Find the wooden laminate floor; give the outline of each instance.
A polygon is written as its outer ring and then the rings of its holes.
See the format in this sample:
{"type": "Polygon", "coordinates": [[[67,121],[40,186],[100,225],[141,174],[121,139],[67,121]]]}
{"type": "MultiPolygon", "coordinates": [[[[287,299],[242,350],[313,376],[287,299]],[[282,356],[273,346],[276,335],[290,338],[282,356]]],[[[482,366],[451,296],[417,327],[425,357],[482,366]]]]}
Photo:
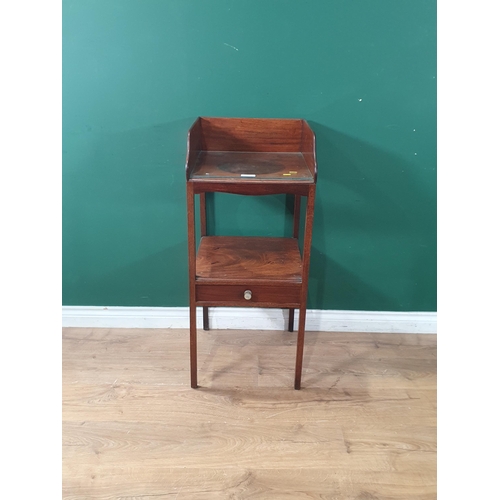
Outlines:
{"type": "Polygon", "coordinates": [[[302,391],[293,390],[296,333],[218,330],[199,333],[199,390],[189,388],[188,330],[93,329],[67,328],[63,330],[63,499],[182,500],[235,499],[297,499],[408,500],[436,498],[436,335],[326,333],[306,332],[302,391]]]}

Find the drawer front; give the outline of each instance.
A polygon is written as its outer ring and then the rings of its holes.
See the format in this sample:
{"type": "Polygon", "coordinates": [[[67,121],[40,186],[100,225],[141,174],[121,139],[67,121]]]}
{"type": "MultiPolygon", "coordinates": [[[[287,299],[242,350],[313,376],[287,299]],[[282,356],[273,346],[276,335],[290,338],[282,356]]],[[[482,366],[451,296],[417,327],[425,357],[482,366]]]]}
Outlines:
{"type": "Polygon", "coordinates": [[[301,285],[276,286],[260,285],[218,285],[196,284],[196,301],[202,305],[218,305],[239,306],[266,306],[298,307],[300,303],[300,299],[301,285]]]}

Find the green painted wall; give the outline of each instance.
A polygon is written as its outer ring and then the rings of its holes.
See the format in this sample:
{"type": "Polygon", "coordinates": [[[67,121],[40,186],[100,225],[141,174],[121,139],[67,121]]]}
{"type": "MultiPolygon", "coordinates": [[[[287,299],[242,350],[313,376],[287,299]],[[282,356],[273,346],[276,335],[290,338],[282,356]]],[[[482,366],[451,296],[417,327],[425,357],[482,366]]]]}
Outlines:
{"type": "MultiPolygon", "coordinates": [[[[326,309],[436,311],[436,0],[314,0],[63,0],[63,303],[67,305],[187,306],[187,250],[184,167],[187,130],[197,116],[288,117],[308,119],[317,136],[318,186],[308,307],[326,309]]],[[[216,234],[237,234],[282,235],[290,233],[289,201],[283,196],[255,198],[216,194],[210,207],[209,221],[216,219],[216,234]]]]}

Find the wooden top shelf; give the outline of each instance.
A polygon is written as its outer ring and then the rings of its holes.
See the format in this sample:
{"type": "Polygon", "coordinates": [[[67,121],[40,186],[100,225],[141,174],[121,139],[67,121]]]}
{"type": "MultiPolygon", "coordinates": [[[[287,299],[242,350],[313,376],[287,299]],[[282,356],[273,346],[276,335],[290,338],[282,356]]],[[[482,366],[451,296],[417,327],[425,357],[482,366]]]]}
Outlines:
{"type": "Polygon", "coordinates": [[[312,184],[316,182],[317,169],[315,154],[315,135],[305,120],[295,119],[214,118],[201,117],[195,121],[188,134],[186,169],[186,177],[189,182],[232,182],[253,183],[257,182],[304,183],[312,184]]]}
{"type": "Polygon", "coordinates": [[[237,237],[221,236],[206,236],[201,238],[196,261],[196,281],[208,283],[242,283],[253,284],[262,283],[289,284],[302,282],[302,262],[297,240],[292,238],[237,237]]]}
{"type": "Polygon", "coordinates": [[[225,152],[201,151],[198,155],[190,179],[218,179],[270,180],[297,180],[313,182],[313,177],[302,153],[293,153],[277,152],[273,153],[253,152],[225,152]]]}

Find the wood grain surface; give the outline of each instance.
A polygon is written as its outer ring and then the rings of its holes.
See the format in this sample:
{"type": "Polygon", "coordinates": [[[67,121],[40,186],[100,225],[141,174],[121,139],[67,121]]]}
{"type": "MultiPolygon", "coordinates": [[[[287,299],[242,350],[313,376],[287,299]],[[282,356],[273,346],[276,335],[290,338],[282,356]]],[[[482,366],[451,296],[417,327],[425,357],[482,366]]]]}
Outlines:
{"type": "Polygon", "coordinates": [[[302,119],[270,119],[248,118],[233,118],[201,117],[202,143],[202,149],[212,151],[252,151],[275,152],[300,152],[302,132],[302,119]]]}
{"type": "Polygon", "coordinates": [[[298,307],[300,304],[301,292],[301,284],[285,286],[253,285],[246,284],[242,285],[216,285],[196,284],[196,299],[197,305],[208,306],[220,306],[223,302],[225,306],[248,307],[268,307],[281,308],[298,307]],[[252,294],[249,300],[244,298],[244,293],[249,290],[252,294]]]}
{"type": "Polygon", "coordinates": [[[436,336],[428,335],[328,333],[308,332],[305,340],[302,391],[293,390],[296,333],[260,331],[198,331],[199,390],[190,390],[188,330],[63,329],[63,495],[64,500],[127,499],[284,499],[411,500],[436,499],[436,336]]]}
{"type": "Polygon", "coordinates": [[[200,283],[210,283],[231,284],[238,283],[269,284],[282,282],[284,284],[302,284],[302,261],[297,240],[293,238],[234,237],[220,236],[207,236],[201,238],[196,260],[196,281],[200,283]]]}
{"type": "Polygon", "coordinates": [[[198,178],[209,180],[213,178],[237,178],[242,175],[255,175],[254,183],[265,179],[294,180],[303,180],[312,181],[313,177],[304,156],[300,153],[283,153],[208,151],[202,151],[198,154],[192,174],[193,179],[198,178]]]}
{"type": "MultiPolygon", "coordinates": [[[[316,182],[317,170],[314,133],[306,121],[301,119],[226,118],[208,117],[199,117],[188,130],[186,164],[186,180],[209,185],[221,177],[231,178],[241,180],[240,174],[257,175],[254,181],[267,182],[271,179],[280,183],[288,183],[295,179],[299,182],[316,182]]],[[[211,189],[219,190],[219,187],[212,186],[211,189]]],[[[247,182],[252,180],[247,178],[247,182]]]]}

